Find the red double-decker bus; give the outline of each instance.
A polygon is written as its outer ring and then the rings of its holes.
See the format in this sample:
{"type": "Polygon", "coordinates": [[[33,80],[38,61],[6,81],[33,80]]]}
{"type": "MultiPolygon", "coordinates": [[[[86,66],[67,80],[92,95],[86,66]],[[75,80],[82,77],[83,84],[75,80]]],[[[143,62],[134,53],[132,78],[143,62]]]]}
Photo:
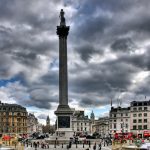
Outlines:
{"type": "Polygon", "coordinates": [[[114,138],[115,139],[119,139],[117,140],[122,139],[131,140],[133,135],[133,133],[129,132],[127,133],[115,133],[114,138]]]}
{"type": "Polygon", "coordinates": [[[150,137],[150,131],[144,131],[143,133],[143,137],[146,138],[150,137]]]}

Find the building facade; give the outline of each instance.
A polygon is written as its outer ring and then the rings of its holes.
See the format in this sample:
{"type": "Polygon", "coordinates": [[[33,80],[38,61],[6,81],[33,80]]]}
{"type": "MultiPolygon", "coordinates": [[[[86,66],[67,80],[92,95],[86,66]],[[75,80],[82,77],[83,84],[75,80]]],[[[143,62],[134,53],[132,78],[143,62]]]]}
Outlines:
{"type": "Polygon", "coordinates": [[[23,107],[19,105],[15,104],[11,104],[3,103],[0,101],[0,133],[3,134],[8,134],[6,133],[13,134],[17,134],[15,133],[22,134],[26,134],[27,132],[27,113],[26,108],[23,107]]]}
{"type": "Polygon", "coordinates": [[[115,108],[113,107],[112,106],[109,114],[110,120],[109,126],[110,130],[111,135],[112,134],[116,133],[120,133],[124,132],[124,133],[128,132],[132,132],[133,134],[140,135],[142,138],[144,135],[144,133],[150,133],[150,100],[148,101],[133,101],[130,103],[130,107],[125,108],[119,107],[115,108]]]}
{"type": "Polygon", "coordinates": [[[112,106],[109,114],[110,122],[109,124],[110,134],[118,133],[122,133],[123,131],[123,133],[130,132],[130,107],[125,108],[119,107],[115,108],[113,107],[112,106]]]}
{"type": "Polygon", "coordinates": [[[130,108],[131,106],[130,117],[130,124],[131,132],[136,133],[134,134],[138,134],[142,136],[144,133],[145,132],[150,131],[150,101],[133,101],[132,103],[131,101],[130,108]]]}
{"type": "Polygon", "coordinates": [[[96,122],[92,125],[92,129],[93,133],[97,133],[101,136],[99,137],[105,137],[109,136],[110,132],[109,131],[109,117],[102,117],[97,120],[94,121],[96,122]]]}
{"type": "Polygon", "coordinates": [[[88,118],[89,117],[84,115],[84,111],[74,111],[74,113],[72,119],[72,128],[75,134],[84,134],[82,135],[86,134],[90,134],[91,132],[91,127],[90,129],[91,125],[91,120],[88,118]]]}
{"type": "Polygon", "coordinates": [[[43,127],[39,125],[38,120],[35,116],[34,114],[29,113],[27,119],[27,133],[30,134],[35,133],[33,132],[41,132],[42,128],[43,127]],[[41,128],[40,129],[40,127],[41,127],[41,128]],[[39,131],[39,130],[40,130],[41,131],[39,131]]]}

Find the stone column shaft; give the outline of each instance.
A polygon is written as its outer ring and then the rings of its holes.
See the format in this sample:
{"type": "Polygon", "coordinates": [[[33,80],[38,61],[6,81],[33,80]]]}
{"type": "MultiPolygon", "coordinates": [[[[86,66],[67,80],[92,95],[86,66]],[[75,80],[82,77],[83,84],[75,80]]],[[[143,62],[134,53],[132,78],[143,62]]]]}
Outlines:
{"type": "Polygon", "coordinates": [[[59,37],[59,105],[68,105],[68,80],[67,65],[67,37],[59,37]]]}

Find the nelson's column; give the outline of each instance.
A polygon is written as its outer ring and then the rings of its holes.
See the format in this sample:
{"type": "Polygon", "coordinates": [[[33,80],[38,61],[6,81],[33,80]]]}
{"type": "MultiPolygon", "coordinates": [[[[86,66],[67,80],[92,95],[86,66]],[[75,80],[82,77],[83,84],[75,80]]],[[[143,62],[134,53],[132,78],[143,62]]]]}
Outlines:
{"type": "Polygon", "coordinates": [[[73,135],[72,126],[72,116],[73,112],[70,108],[68,104],[68,79],[67,62],[67,38],[69,31],[69,26],[66,26],[65,17],[64,18],[64,13],[63,9],[61,9],[60,14],[60,24],[61,25],[57,26],[57,34],[59,37],[59,104],[57,109],[55,112],[55,113],[57,117],[57,125],[56,134],[59,135],[67,137],[71,137],[73,135]]]}

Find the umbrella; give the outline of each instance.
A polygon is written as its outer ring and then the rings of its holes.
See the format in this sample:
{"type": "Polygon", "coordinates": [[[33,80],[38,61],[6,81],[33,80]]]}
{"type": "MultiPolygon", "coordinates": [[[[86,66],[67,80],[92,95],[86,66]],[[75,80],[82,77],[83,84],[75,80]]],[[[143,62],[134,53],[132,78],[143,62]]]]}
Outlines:
{"type": "Polygon", "coordinates": [[[5,135],[5,137],[4,135],[2,139],[6,141],[7,141],[11,139],[11,137],[7,135],[5,135]]]}

